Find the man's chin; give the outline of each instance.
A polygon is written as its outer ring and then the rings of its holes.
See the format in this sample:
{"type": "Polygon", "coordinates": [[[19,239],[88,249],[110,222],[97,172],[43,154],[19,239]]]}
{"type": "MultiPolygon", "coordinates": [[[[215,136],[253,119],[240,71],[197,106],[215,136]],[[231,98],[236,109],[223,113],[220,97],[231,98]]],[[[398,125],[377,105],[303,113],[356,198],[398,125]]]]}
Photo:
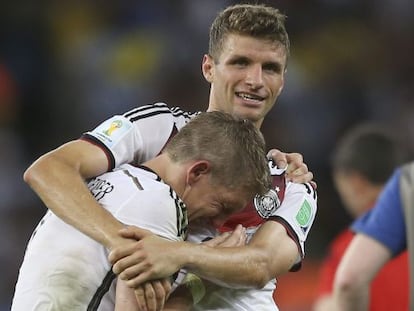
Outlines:
{"type": "Polygon", "coordinates": [[[261,112],[256,109],[240,109],[233,112],[234,115],[242,119],[247,119],[253,122],[256,122],[263,118],[261,112]]]}

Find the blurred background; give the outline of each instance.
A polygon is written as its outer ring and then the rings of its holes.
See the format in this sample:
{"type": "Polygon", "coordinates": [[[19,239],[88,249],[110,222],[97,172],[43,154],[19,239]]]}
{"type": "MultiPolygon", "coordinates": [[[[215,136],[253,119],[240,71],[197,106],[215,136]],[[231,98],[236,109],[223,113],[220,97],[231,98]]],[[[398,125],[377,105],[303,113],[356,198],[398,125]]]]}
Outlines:
{"type": "MultiPolygon", "coordinates": [[[[15,282],[27,241],[34,227],[46,210],[22,179],[23,170],[39,156],[65,142],[76,138],[110,116],[144,104],[160,101],[192,111],[203,110],[207,107],[209,86],[201,75],[201,59],[207,50],[209,26],[218,10],[239,1],[193,0],[111,1],[107,0],[37,1],[14,0],[0,2],[0,267],[1,271],[0,294],[0,311],[9,310],[15,282]]],[[[282,0],[263,2],[277,7],[288,16],[287,25],[292,47],[285,88],[275,107],[264,122],[263,130],[269,147],[276,147],[284,151],[302,153],[318,184],[319,211],[307,243],[307,259],[301,272],[288,274],[280,279],[276,295],[281,311],[310,311],[319,264],[331,239],[350,222],[350,217],[344,209],[333,186],[330,169],[330,154],[337,139],[350,127],[362,121],[375,121],[396,132],[408,147],[414,147],[414,60],[414,18],[414,2],[409,0],[282,0]]]]}

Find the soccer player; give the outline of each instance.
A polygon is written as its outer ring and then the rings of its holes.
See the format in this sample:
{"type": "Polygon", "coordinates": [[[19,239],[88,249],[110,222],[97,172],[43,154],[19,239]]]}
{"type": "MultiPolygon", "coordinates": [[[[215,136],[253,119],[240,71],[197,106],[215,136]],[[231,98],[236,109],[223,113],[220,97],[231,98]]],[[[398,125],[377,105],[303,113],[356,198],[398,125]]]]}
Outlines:
{"type": "MultiPolygon", "coordinates": [[[[332,168],[335,185],[347,211],[355,219],[360,217],[373,207],[386,182],[390,177],[394,170],[406,160],[407,153],[396,138],[389,132],[383,128],[372,124],[362,124],[349,130],[339,142],[333,154],[332,163],[332,168]]],[[[377,311],[386,310],[408,310],[408,271],[407,252],[404,252],[384,266],[372,282],[370,287],[369,310],[377,311]]],[[[318,296],[314,306],[314,311],[322,311],[335,310],[332,301],[333,282],[338,265],[354,235],[352,229],[348,228],[336,237],[330,246],[329,251],[322,264],[318,287],[318,296]]]]}
{"type": "MultiPolygon", "coordinates": [[[[25,173],[25,181],[30,185],[43,201],[57,216],[111,250],[122,243],[127,239],[119,235],[117,221],[95,201],[84,184],[84,180],[98,175],[124,163],[140,163],[157,155],[166,143],[193,115],[160,103],[140,107],[105,121],[94,130],[85,134],[81,139],[67,143],[39,158],[25,173]]],[[[252,121],[258,129],[261,125],[266,114],[270,111],[283,88],[290,46],[284,23],[286,17],[274,8],[262,5],[239,4],[229,7],[218,14],[211,27],[209,49],[202,62],[203,76],[211,84],[208,111],[224,111],[252,121]]],[[[211,262],[204,266],[204,274],[223,278],[228,282],[261,288],[270,281],[266,294],[275,288],[273,277],[299,267],[304,254],[304,243],[311,227],[316,213],[316,196],[311,186],[301,186],[300,190],[289,187],[284,191],[284,178],[299,182],[308,182],[313,178],[300,154],[282,154],[273,150],[269,155],[275,160],[280,170],[275,169],[277,187],[256,205],[250,204],[224,227],[233,228],[239,223],[257,232],[246,246],[219,253],[217,257],[209,256],[211,262]]],[[[166,294],[159,291],[156,285],[149,296],[161,297],[166,294]]],[[[135,286],[132,274],[128,279],[131,286],[135,286]]],[[[122,265],[116,265],[115,272],[120,273],[122,265]]],[[[117,257],[115,251],[112,258],[115,262],[117,257]]]]}
{"type": "MultiPolygon", "coordinates": [[[[112,171],[91,179],[87,186],[97,202],[117,219],[119,229],[126,225],[134,225],[151,230],[154,234],[171,240],[180,241],[186,238],[187,223],[202,217],[219,227],[231,213],[243,208],[257,194],[264,194],[271,186],[263,136],[251,123],[220,112],[205,112],[196,117],[176,135],[171,140],[160,155],[144,163],[139,167],[125,164],[112,171]],[[216,143],[227,147],[216,149],[216,143]]],[[[107,249],[71,226],[66,224],[49,210],[35,230],[28,245],[20,272],[13,301],[12,310],[114,310],[115,292],[115,276],[107,259],[107,249]]],[[[117,310],[127,310],[123,300],[119,300],[117,310]]],[[[133,291],[127,287],[120,287],[120,291],[124,290],[133,291]]],[[[119,292],[122,298],[126,293],[119,292]]]]}

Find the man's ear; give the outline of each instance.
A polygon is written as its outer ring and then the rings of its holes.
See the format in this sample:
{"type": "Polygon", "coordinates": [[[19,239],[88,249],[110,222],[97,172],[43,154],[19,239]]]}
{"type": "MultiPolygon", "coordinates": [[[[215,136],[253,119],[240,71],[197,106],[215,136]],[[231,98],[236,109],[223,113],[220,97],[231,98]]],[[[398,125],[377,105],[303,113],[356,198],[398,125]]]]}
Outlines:
{"type": "Polygon", "coordinates": [[[214,73],[213,74],[214,68],[214,61],[212,57],[210,55],[206,54],[205,54],[203,58],[202,65],[202,71],[204,76],[206,80],[210,83],[213,81],[213,77],[214,73]]]}
{"type": "Polygon", "coordinates": [[[194,163],[188,168],[187,173],[187,183],[190,185],[194,184],[204,176],[210,173],[211,169],[211,165],[209,161],[205,160],[199,160],[194,163]]]}

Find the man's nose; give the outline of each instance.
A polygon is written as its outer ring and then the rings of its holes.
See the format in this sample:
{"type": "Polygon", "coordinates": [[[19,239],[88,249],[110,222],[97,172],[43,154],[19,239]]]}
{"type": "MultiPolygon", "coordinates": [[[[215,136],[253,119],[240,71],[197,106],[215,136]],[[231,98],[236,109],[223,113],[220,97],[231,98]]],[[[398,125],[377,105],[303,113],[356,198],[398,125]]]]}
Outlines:
{"type": "Polygon", "coordinates": [[[247,72],[246,80],[246,84],[247,84],[254,89],[255,89],[259,88],[263,86],[263,73],[262,68],[260,64],[256,64],[258,65],[254,65],[250,66],[247,72]]]}

